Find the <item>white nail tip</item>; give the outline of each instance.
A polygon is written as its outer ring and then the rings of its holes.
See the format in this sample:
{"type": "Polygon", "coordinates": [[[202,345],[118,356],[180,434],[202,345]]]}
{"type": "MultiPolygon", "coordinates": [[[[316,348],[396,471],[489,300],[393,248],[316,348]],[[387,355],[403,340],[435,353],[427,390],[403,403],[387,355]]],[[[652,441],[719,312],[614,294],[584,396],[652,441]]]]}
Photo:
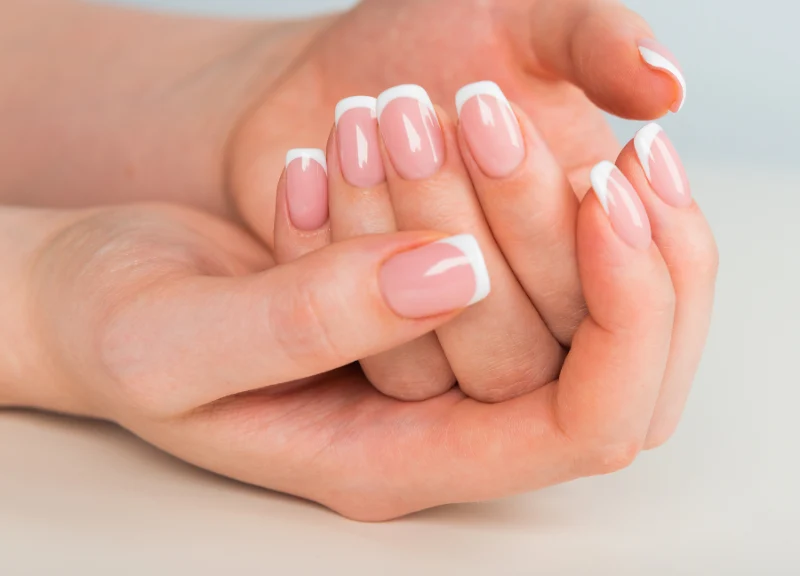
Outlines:
{"type": "Polygon", "coordinates": [[[362,108],[368,109],[371,111],[373,118],[377,117],[377,98],[366,96],[354,96],[342,100],[335,106],[335,122],[337,126],[342,116],[347,112],[353,109],[362,108]]]}
{"type": "Polygon", "coordinates": [[[684,76],[675,64],[665,57],[651,49],[641,46],[639,46],[639,52],[646,63],[655,68],[666,71],[678,81],[682,89],[682,93],[681,100],[678,107],[679,112],[685,103],[687,90],[684,76]]]}
{"type": "Polygon", "coordinates": [[[431,100],[425,89],[417,85],[401,85],[389,89],[385,91],[378,96],[376,105],[377,109],[376,113],[379,120],[383,112],[390,102],[398,98],[411,98],[416,100],[428,107],[435,114],[435,110],[431,100]]]}
{"type": "Polygon", "coordinates": [[[590,177],[592,187],[602,206],[606,213],[609,213],[608,195],[609,196],[608,182],[613,172],[616,168],[614,164],[607,161],[603,161],[598,164],[592,169],[590,177]]]}
{"type": "Polygon", "coordinates": [[[652,152],[652,146],[656,139],[663,130],[658,124],[652,123],[647,125],[638,131],[634,139],[634,146],[640,163],[648,179],[651,180],[651,170],[650,163],[652,152]]]}
{"type": "Polygon", "coordinates": [[[301,159],[303,163],[303,170],[307,169],[310,161],[313,160],[320,164],[326,173],[327,175],[327,165],[325,152],[320,149],[292,149],[287,152],[285,165],[288,167],[290,163],[297,159],[301,159]]]}
{"type": "Polygon", "coordinates": [[[438,243],[448,244],[453,246],[463,253],[469,262],[475,276],[476,286],[475,292],[468,306],[478,303],[487,297],[491,290],[491,285],[490,278],[482,251],[475,237],[469,234],[465,234],[443,239],[438,243]]]}
{"type": "Polygon", "coordinates": [[[456,104],[457,112],[460,118],[462,108],[465,103],[475,96],[484,95],[492,96],[510,107],[508,100],[500,88],[496,83],[489,81],[481,81],[465,86],[458,91],[456,95],[456,104]]]}

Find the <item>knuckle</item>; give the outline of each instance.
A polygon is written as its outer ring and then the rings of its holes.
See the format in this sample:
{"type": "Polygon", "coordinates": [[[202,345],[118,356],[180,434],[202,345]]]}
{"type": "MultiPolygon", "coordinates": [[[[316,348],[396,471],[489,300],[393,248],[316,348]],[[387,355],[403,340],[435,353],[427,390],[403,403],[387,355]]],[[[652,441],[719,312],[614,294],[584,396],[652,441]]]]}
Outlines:
{"type": "Polygon", "coordinates": [[[642,441],[627,441],[606,444],[599,447],[593,448],[590,452],[589,466],[592,474],[599,475],[610,474],[624,469],[630,466],[636,459],[642,448],[642,441]]]}
{"type": "Polygon", "coordinates": [[[484,370],[471,374],[471,377],[459,380],[459,384],[462,390],[473,399],[484,403],[493,404],[502,403],[538,389],[556,379],[562,363],[560,356],[549,354],[543,354],[538,350],[539,354],[528,353],[515,358],[513,362],[499,363],[493,366],[487,366],[484,370]]]}
{"type": "Polygon", "coordinates": [[[109,316],[100,323],[97,344],[100,353],[99,357],[104,373],[108,374],[113,382],[113,391],[105,391],[114,396],[113,400],[117,403],[121,402],[126,408],[142,415],[158,418],[166,418],[179,412],[183,408],[176,404],[177,391],[174,379],[169,376],[168,368],[148,354],[148,345],[136,337],[135,331],[131,330],[132,322],[130,317],[131,311],[125,308],[109,316]]]}
{"type": "Polygon", "coordinates": [[[408,402],[417,402],[427,400],[439,396],[452,388],[455,384],[455,377],[451,371],[434,373],[416,376],[398,372],[395,365],[393,372],[387,372],[380,376],[368,375],[370,382],[384,394],[395,399],[408,402]]]}
{"type": "Polygon", "coordinates": [[[355,498],[345,498],[339,499],[328,506],[337,513],[346,518],[353,521],[367,523],[375,523],[384,522],[396,519],[406,515],[414,511],[414,509],[401,505],[388,504],[385,499],[374,496],[362,496],[355,498]]]}
{"type": "Polygon", "coordinates": [[[670,425],[660,425],[653,428],[649,431],[647,438],[643,447],[643,450],[653,450],[664,446],[673,436],[676,430],[676,424],[672,424],[670,425]]]}
{"type": "Polygon", "coordinates": [[[643,311],[649,316],[661,318],[664,317],[672,317],[675,311],[677,302],[677,295],[672,282],[666,281],[652,285],[649,290],[637,296],[642,299],[643,311]]]}
{"type": "Polygon", "coordinates": [[[692,244],[685,259],[692,275],[705,279],[712,279],[716,278],[719,269],[720,261],[719,249],[713,237],[709,234],[701,240],[692,244]]]}
{"type": "Polygon", "coordinates": [[[284,291],[281,299],[270,307],[270,318],[274,334],[286,357],[299,364],[322,357],[335,360],[342,359],[344,355],[341,344],[334,335],[334,331],[326,311],[329,307],[321,293],[312,287],[316,284],[309,282],[301,282],[291,290],[284,291]]]}

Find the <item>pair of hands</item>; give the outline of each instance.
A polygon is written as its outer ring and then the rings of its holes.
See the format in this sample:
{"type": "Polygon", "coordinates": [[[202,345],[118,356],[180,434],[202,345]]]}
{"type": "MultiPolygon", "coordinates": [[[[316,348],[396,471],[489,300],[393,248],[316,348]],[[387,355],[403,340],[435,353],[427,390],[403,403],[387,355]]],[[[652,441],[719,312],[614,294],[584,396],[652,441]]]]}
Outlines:
{"type": "MultiPolygon", "coordinates": [[[[184,460],[237,479],[315,500],[353,518],[387,519],[438,504],[496,497],[626,466],[642,448],[661,444],[675,428],[701,352],[712,302],[716,259],[713,238],[696,204],[653,189],[666,183],[656,179],[671,147],[652,152],[651,185],[632,141],[621,153],[614,171],[595,170],[595,191],[580,203],[523,111],[516,109],[527,153],[509,177],[485,176],[463,133],[439,110],[445,152],[442,167],[428,179],[402,180],[383,146],[387,182],[362,195],[342,178],[336,136],[329,141],[331,229],[350,230],[355,237],[328,244],[326,230],[303,234],[291,225],[285,176],[279,186],[275,252],[282,265],[241,229],[202,213],[168,205],[105,209],[55,218],[55,232],[36,253],[24,292],[38,296],[27,321],[40,347],[27,357],[47,360],[42,380],[60,383],[53,408],[109,419],[184,460]],[[467,222],[480,243],[493,284],[491,295],[459,316],[463,304],[433,315],[400,314],[381,272],[397,258],[420,253],[443,235],[420,231],[358,237],[363,211],[371,205],[379,215],[394,214],[396,220],[430,218],[429,206],[438,206],[455,230],[467,222]],[[448,363],[473,384],[468,394],[496,401],[498,392],[514,398],[495,404],[478,402],[460,390],[412,392],[435,397],[413,404],[379,392],[352,362],[386,366],[383,374],[421,368],[407,346],[432,343],[468,364],[448,363]],[[501,336],[516,329],[518,338],[535,336],[521,356],[530,362],[544,362],[536,347],[545,335],[557,342],[555,332],[537,332],[528,315],[576,318],[583,311],[582,293],[589,313],[575,333],[563,331],[572,344],[563,366],[545,366],[559,375],[546,382],[485,368],[487,361],[517,361],[513,347],[503,348],[501,336]],[[536,303],[567,295],[565,308],[536,303]],[[480,387],[486,374],[494,376],[493,389],[480,387]]],[[[375,381],[397,396],[409,393],[398,380],[375,381]]],[[[544,361],[560,363],[558,352],[544,361]]]]}
{"type": "MultiPolygon", "coordinates": [[[[203,213],[172,206],[143,206],[30,216],[27,229],[43,231],[23,266],[18,294],[36,294],[35,305],[26,301],[19,322],[31,337],[23,357],[40,387],[20,388],[12,402],[110,419],[181,458],[233,478],[313,499],[355,519],[385,519],[442,503],[491,498],[625,466],[642,447],[663,443],[675,427],[702,348],[712,299],[716,254],[712,237],[696,206],[671,206],[651,187],[631,143],[617,163],[640,196],[656,242],[633,246],[612,200],[623,192],[605,189],[604,206],[591,194],[580,205],[566,181],[579,187],[586,177],[577,158],[607,150],[609,138],[597,108],[569,83],[553,82],[553,70],[509,83],[517,93],[550,94],[551,107],[523,101],[542,130],[543,139],[519,109],[526,152],[522,167],[510,177],[486,177],[466,141],[440,109],[446,163],[434,175],[408,182],[399,177],[386,149],[381,148],[388,184],[371,192],[381,205],[378,228],[388,226],[387,207],[399,228],[426,228],[478,236],[493,283],[492,296],[458,316],[458,311],[418,319],[397,315],[380,283],[383,264],[440,239],[442,234],[414,232],[340,240],[373,230],[348,230],[347,210],[364,208],[359,202],[337,205],[346,195],[335,138],[329,144],[332,246],[323,248],[325,234],[295,234],[281,193],[276,204],[252,175],[266,148],[253,139],[274,112],[274,99],[255,110],[237,134],[232,150],[233,184],[244,218],[275,250],[270,252],[241,229],[203,213]],[[447,359],[441,380],[417,378],[414,383],[433,383],[428,391],[393,378],[402,349],[436,331],[447,359]],[[371,380],[393,395],[434,396],[456,372],[473,397],[502,403],[483,404],[455,389],[422,402],[405,403],[378,392],[352,362],[377,365],[371,380]],[[563,123],[544,118],[554,109],[598,128],[594,138],[563,138],[563,123]],[[404,195],[434,193],[449,212],[428,213],[433,203],[405,201],[404,195]],[[517,351],[504,348],[502,329],[529,345],[532,334],[540,340],[517,351]],[[477,360],[491,351],[511,365],[492,370],[477,360]],[[449,362],[460,349],[478,355],[449,362]],[[561,370],[562,344],[571,347],[561,370]],[[590,315],[573,331],[584,312],[582,297],[590,315]],[[553,209],[562,219],[550,219],[544,208],[553,209]],[[564,291],[548,290],[544,277],[564,291]]],[[[534,51],[537,59],[559,64],[557,75],[579,84],[601,106],[633,116],[655,114],[675,98],[675,82],[642,64],[628,33],[593,39],[615,11],[605,6],[594,9],[564,37],[637,64],[633,86],[589,85],[589,75],[557,52],[554,32],[538,35],[555,41],[534,51]],[[652,99],[634,103],[625,93],[645,84],[652,99]]],[[[362,23],[379,3],[373,1],[338,21],[323,44],[362,23]]],[[[416,11],[445,9],[446,2],[426,3],[416,11]]],[[[338,52],[321,48],[310,60],[338,52]]],[[[317,122],[308,135],[329,130],[317,122]]]]}

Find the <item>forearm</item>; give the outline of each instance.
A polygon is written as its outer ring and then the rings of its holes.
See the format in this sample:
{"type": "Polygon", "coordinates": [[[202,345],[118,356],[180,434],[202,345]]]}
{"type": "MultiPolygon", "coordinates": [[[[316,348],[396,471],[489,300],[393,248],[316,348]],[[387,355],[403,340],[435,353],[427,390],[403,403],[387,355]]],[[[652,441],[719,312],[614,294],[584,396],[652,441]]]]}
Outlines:
{"type": "Polygon", "coordinates": [[[10,0],[0,5],[0,158],[0,202],[32,205],[69,206],[156,199],[186,203],[219,213],[228,212],[224,192],[225,144],[238,119],[279,75],[294,51],[299,52],[314,30],[307,24],[256,22],[175,17],[63,0],[10,0]]]}

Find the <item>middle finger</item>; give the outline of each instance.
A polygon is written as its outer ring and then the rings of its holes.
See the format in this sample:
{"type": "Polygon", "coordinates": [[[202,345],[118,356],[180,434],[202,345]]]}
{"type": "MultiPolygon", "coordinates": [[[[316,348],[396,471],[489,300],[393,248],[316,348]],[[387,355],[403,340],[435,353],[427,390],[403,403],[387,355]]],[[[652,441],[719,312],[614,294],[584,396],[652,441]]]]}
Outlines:
{"type": "Polygon", "coordinates": [[[459,152],[455,127],[442,110],[435,110],[426,92],[420,86],[400,86],[386,91],[378,98],[378,120],[383,143],[382,150],[389,188],[398,228],[402,230],[433,229],[444,232],[471,233],[480,243],[493,284],[491,296],[439,330],[437,334],[462,390],[475,399],[493,402],[505,400],[535,389],[553,380],[560,370],[564,352],[532,304],[505,260],[492,235],[459,152]]]}

